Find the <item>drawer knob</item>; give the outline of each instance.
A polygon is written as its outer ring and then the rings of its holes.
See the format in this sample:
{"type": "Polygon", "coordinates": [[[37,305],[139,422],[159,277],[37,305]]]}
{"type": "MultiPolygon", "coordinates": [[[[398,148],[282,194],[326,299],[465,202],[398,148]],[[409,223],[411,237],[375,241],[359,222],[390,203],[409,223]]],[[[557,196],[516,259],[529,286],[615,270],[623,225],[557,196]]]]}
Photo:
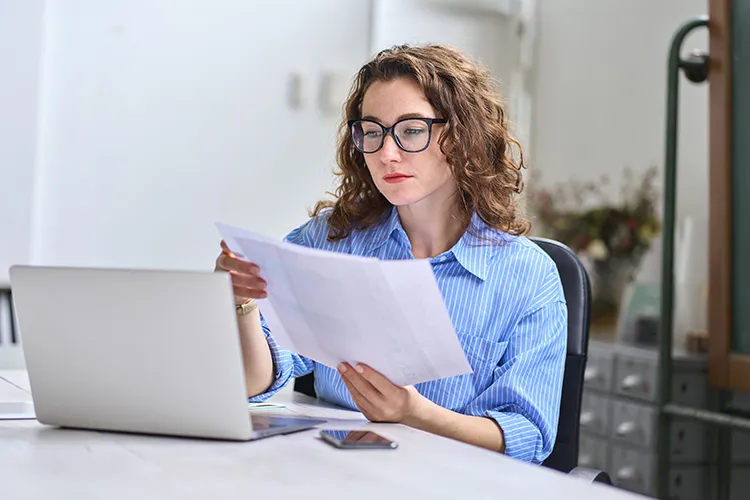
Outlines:
{"type": "Polygon", "coordinates": [[[623,389],[627,391],[635,389],[642,388],[645,386],[644,379],[640,375],[636,374],[631,374],[623,378],[621,385],[623,389]]]}
{"type": "Polygon", "coordinates": [[[600,373],[598,369],[594,367],[588,367],[585,369],[584,376],[584,381],[589,382],[590,382],[599,378],[600,378],[600,373]]]}
{"type": "Polygon", "coordinates": [[[637,426],[635,422],[631,421],[626,421],[618,425],[616,429],[616,434],[621,437],[623,437],[634,434],[637,430],[637,426]]]}
{"type": "Polygon", "coordinates": [[[595,418],[595,417],[594,413],[590,411],[586,411],[581,413],[579,423],[580,421],[580,425],[586,427],[590,425],[594,422],[595,418]]]}
{"type": "Polygon", "coordinates": [[[637,471],[634,467],[630,466],[626,466],[619,469],[616,474],[616,478],[620,481],[625,482],[631,482],[637,479],[638,475],[637,471]]]}

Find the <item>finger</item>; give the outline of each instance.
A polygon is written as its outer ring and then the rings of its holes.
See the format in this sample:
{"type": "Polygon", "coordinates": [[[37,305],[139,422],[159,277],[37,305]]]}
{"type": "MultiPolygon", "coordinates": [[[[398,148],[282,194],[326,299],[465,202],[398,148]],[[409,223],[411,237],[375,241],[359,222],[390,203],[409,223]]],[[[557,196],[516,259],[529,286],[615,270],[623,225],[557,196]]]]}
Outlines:
{"type": "Polygon", "coordinates": [[[380,373],[365,364],[358,364],[355,370],[364,379],[372,385],[378,392],[387,397],[389,395],[397,391],[400,387],[395,385],[388,379],[380,373]]]}
{"type": "Polygon", "coordinates": [[[347,378],[342,376],[342,379],[350,394],[353,400],[357,406],[363,414],[370,419],[374,413],[374,406],[365,396],[360,393],[357,389],[347,378]]]}
{"type": "Polygon", "coordinates": [[[342,375],[342,377],[349,381],[358,391],[361,394],[374,404],[378,404],[384,399],[382,394],[366,379],[359,373],[348,363],[344,362],[339,365],[339,370],[342,375]]]}
{"type": "Polygon", "coordinates": [[[259,275],[260,268],[255,264],[232,256],[225,253],[222,253],[217,260],[217,265],[221,268],[227,271],[235,271],[241,274],[255,275],[259,275]]]}
{"type": "Polygon", "coordinates": [[[244,275],[240,274],[235,271],[229,271],[233,284],[239,286],[252,289],[263,290],[267,289],[267,283],[264,279],[259,276],[252,276],[244,275]]]}
{"type": "Polygon", "coordinates": [[[221,247],[226,254],[227,252],[230,256],[235,257],[236,257],[234,253],[230,250],[225,241],[226,240],[221,240],[221,247]]]}
{"type": "Polygon", "coordinates": [[[226,270],[236,271],[243,274],[257,275],[259,273],[260,269],[258,265],[225,253],[222,253],[219,258],[222,265],[226,270]]]}
{"type": "Polygon", "coordinates": [[[239,286],[233,286],[233,293],[236,298],[242,300],[240,301],[245,301],[249,299],[257,299],[266,298],[268,295],[265,290],[252,289],[239,286]]]}

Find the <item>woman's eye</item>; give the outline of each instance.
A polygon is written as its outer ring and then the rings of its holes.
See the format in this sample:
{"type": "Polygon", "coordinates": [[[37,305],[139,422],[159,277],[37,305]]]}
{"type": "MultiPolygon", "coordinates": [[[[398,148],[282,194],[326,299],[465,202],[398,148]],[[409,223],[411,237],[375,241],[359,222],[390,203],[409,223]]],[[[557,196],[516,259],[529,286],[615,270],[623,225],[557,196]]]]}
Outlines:
{"type": "Polygon", "coordinates": [[[369,138],[378,138],[381,134],[381,132],[379,131],[365,131],[364,133],[364,137],[369,138]]]}
{"type": "Polygon", "coordinates": [[[425,132],[425,129],[419,128],[408,128],[410,129],[406,129],[405,133],[408,135],[418,135],[425,132]]]}

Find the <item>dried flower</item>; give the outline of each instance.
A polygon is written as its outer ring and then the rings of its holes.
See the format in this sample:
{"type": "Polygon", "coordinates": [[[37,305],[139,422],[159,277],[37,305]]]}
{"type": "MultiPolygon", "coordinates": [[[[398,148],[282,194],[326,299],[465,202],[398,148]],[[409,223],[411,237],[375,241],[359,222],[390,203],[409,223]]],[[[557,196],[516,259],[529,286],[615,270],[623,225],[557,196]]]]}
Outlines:
{"type": "Polygon", "coordinates": [[[591,258],[595,260],[606,260],[609,256],[609,251],[603,241],[599,239],[594,240],[587,246],[586,251],[591,258]]]}
{"type": "Polygon", "coordinates": [[[539,179],[532,183],[529,205],[538,227],[535,232],[565,243],[581,255],[589,255],[593,260],[614,259],[628,262],[631,266],[638,265],[642,257],[652,244],[652,240],[661,230],[657,204],[659,193],[656,183],[658,172],[657,168],[652,166],[639,178],[631,168],[625,168],[620,201],[616,200],[602,188],[613,181],[605,175],[596,182],[588,181],[582,182],[570,181],[552,188],[534,190],[535,186],[539,185],[539,179]]]}

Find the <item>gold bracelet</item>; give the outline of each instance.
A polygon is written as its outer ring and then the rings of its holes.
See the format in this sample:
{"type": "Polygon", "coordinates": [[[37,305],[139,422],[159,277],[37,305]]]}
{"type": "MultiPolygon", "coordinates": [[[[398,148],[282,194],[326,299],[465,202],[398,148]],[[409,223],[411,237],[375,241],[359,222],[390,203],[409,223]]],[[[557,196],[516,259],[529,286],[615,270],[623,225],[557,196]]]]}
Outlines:
{"type": "Polygon", "coordinates": [[[239,316],[244,316],[254,311],[258,308],[257,302],[252,298],[241,304],[236,306],[236,311],[239,316]]]}

